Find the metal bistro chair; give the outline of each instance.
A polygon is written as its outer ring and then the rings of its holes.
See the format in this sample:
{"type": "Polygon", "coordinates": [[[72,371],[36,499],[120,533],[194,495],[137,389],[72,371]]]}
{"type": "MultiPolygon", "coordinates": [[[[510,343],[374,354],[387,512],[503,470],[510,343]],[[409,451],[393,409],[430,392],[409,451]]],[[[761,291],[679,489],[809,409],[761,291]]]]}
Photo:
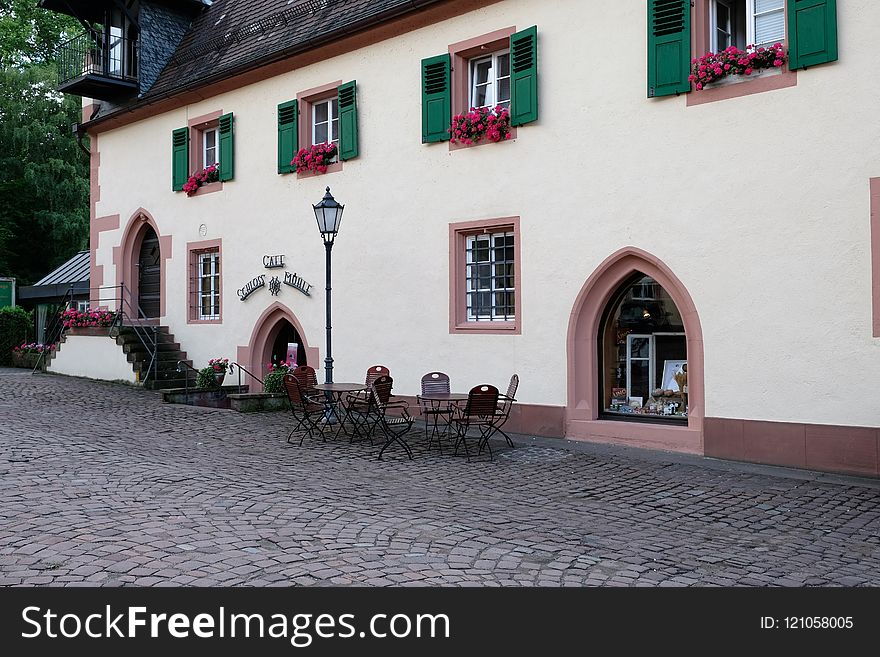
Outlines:
{"type": "Polygon", "coordinates": [[[301,438],[299,445],[302,446],[303,441],[306,436],[312,438],[316,431],[321,434],[322,440],[326,440],[322,428],[322,424],[326,409],[325,404],[317,399],[306,394],[297,378],[290,374],[286,374],[283,378],[283,384],[288,397],[291,412],[297,423],[288,435],[287,441],[289,444],[294,433],[302,428],[307,430],[301,438]]]}
{"type": "Polygon", "coordinates": [[[429,451],[435,436],[442,455],[442,445],[440,439],[439,421],[445,417],[444,425],[448,423],[448,416],[452,413],[449,403],[422,398],[426,395],[450,392],[450,380],[448,375],[442,372],[431,372],[421,377],[421,395],[419,399],[420,410],[425,419],[425,433],[428,440],[427,447],[429,451]]]}
{"type": "Polygon", "coordinates": [[[502,434],[511,448],[514,447],[512,440],[502,428],[504,424],[508,421],[512,404],[516,401],[515,397],[519,383],[519,378],[517,374],[512,374],[509,385],[505,394],[499,396],[499,401],[498,408],[494,416],[494,420],[492,424],[492,430],[485,439],[486,442],[490,437],[496,433],[502,434]]]}
{"type": "Polygon", "coordinates": [[[390,376],[390,370],[382,365],[374,365],[367,369],[365,379],[365,390],[347,394],[345,400],[345,414],[340,423],[339,431],[342,431],[344,421],[350,421],[352,428],[351,442],[355,436],[365,437],[360,430],[368,427],[367,438],[372,428],[370,424],[363,422],[369,416],[370,404],[370,393],[373,382],[382,376],[390,376]]]}
{"type": "Polygon", "coordinates": [[[385,437],[385,442],[379,452],[378,458],[381,460],[383,453],[393,443],[398,443],[403,447],[410,459],[414,458],[412,452],[403,437],[413,426],[414,418],[409,415],[407,402],[402,400],[395,402],[390,401],[393,383],[393,379],[389,376],[381,376],[372,383],[370,391],[370,405],[374,407],[376,416],[375,425],[380,428],[385,437]]]}
{"type": "Polygon", "coordinates": [[[472,427],[479,430],[478,453],[482,452],[483,446],[487,446],[491,460],[492,456],[491,446],[487,442],[488,437],[494,431],[493,426],[498,409],[499,392],[496,387],[488,384],[484,384],[473,387],[469,392],[465,408],[450,419],[456,430],[456,441],[454,455],[457,454],[458,446],[463,443],[468,461],[470,456],[467,444],[468,432],[472,427]]]}

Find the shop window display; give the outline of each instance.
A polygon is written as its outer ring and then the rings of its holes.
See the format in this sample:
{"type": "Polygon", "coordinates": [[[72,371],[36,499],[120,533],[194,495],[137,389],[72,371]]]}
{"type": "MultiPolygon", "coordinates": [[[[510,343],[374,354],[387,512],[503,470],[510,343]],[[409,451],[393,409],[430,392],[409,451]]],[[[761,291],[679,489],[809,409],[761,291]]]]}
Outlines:
{"type": "Polygon", "coordinates": [[[600,375],[603,415],[607,419],[619,419],[681,423],[687,422],[687,356],[686,337],[681,316],[674,302],[660,285],[650,277],[640,274],[627,281],[610,301],[599,337],[602,368],[600,375]]]}

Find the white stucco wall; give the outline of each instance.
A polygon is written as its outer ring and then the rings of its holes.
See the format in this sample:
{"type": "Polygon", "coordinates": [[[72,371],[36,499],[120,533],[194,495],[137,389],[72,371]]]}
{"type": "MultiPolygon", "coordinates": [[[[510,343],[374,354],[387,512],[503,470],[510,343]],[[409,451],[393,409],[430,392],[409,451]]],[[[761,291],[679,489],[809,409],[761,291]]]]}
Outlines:
{"type": "Polygon", "coordinates": [[[862,0],[838,4],[840,61],[799,72],[797,86],[688,108],[684,97],[646,99],[646,4],[606,3],[589,11],[577,0],[549,3],[509,0],[414,32],[99,135],[101,194],[96,216],[121,214],[120,230],[101,233],[96,256],[108,284],[116,280],[112,253],[130,216],[141,206],[154,216],[163,235],[173,235],[172,257],[167,262],[166,323],[198,367],[214,356],[236,357],[236,347],[247,344],[259,314],[276,299],[289,307],[304,327],[309,345],[324,346],[324,253],[311,210],[328,184],[347,210],[332,256],[335,380],[360,380],[371,363],[388,364],[401,394],[415,394],[423,372],[448,371],[456,391],[489,381],[503,388],[514,370],[521,376],[521,402],[562,406],[566,403],[566,334],[574,299],[601,261],[625,245],[640,247],[664,261],[688,289],[699,313],[705,343],[705,416],[872,426],[880,425],[880,404],[870,392],[880,386],[880,340],[871,337],[868,177],[880,176],[880,122],[875,118],[880,79],[868,73],[880,20],[880,5],[862,0]],[[513,25],[519,29],[538,24],[541,120],[521,128],[516,141],[450,152],[446,144],[421,145],[420,59],[445,52],[449,44],[513,25]],[[448,223],[514,215],[521,216],[522,335],[449,335],[448,223]],[[358,81],[360,156],[337,173],[308,178],[276,174],[276,106],[308,88],[352,78],[358,81]],[[236,149],[235,178],[221,192],[192,198],[171,191],[171,132],[192,117],[218,110],[235,112],[236,149]],[[187,242],[223,238],[223,325],[187,325],[187,242]],[[263,270],[262,255],[285,253],[289,268],[315,286],[311,299],[286,286],[276,298],[263,289],[240,303],[235,290],[263,270]]]}
{"type": "Polygon", "coordinates": [[[106,380],[136,383],[137,381],[132,364],[128,362],[122,348],[111,338],[104,336],[90,336],[68,335],[47,367],[49,372],[106,380]]]}

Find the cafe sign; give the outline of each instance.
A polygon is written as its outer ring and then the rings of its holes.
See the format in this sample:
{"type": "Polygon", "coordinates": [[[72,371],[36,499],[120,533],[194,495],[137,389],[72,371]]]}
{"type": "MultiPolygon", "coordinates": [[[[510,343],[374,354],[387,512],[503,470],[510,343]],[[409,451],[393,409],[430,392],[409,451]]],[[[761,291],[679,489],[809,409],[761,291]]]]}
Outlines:
{"type": "MultiPolygon", "coordinates": [[[[277,276],[272,276],[269,282],[269,290],[273,296],[277,296],[281,290],[281,283],[297,290],[306,296],[311,296],[312,285],[308,283],[295,272],[284,271],[282,280],[277,276]]],[[[237,295],[241,301],[245,301],[251,294],[267,285],[266,274],[260,274],[251,279],[247,283],[237,290],[237,295]]],[[[282,253],[274,255],[263,255],[262,262],[265,269],[281,269],[286,268],[285,257],[282,253]]]]}

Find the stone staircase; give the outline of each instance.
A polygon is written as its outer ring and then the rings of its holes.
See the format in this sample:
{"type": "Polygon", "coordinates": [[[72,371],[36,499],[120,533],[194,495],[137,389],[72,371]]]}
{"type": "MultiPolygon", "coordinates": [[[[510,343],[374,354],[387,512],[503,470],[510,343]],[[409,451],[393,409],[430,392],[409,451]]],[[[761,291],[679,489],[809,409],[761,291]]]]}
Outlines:
{"type": "MultiPolygon", "coordinates": [[[[175,340],[168,327],[156,326],[157,336],[156,373],[154,377],[152,373],[142,385],[151,390],[194,386],[196,375],[192,370],[186,368],[184,372],[177,371],[178,360],[192,366],[192,362],[187,359],[187,354],[175,340]]],[[[122,348],[128,360],[132,365],[140,381],[144,381],[150,362],[149,352],[131,326],[122,326],[116,341],[122,348]]]]}

